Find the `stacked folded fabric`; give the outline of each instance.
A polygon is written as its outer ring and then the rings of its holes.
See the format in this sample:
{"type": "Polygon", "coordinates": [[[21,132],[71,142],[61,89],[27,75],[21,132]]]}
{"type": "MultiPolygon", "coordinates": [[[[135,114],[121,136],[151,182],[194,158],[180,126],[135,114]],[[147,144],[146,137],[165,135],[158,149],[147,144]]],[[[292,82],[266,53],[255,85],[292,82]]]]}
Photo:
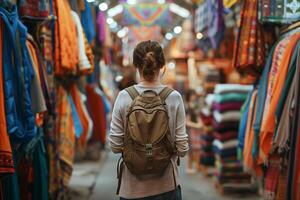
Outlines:
{"type": "Polygon", "coordinates": [[[213,137],[215,138],[212,144],[215,157],[215,163],[216,167],[215,178],[218,183],[223,186],[228,185],[232,186],[242,184],[247,184],[251,185],[251,176],[248,174],[243,172],[243,167],[241,163],[237,160],[238,132],[240,117],[240,110],[243,104],[247,97],[247,93],[253,88],[250,86],[235,84],[219,84],[215,86],[214,95],[214,99],[212,103],[212,115],[213,137]]]}
{"type": "Polygon", "coordinates": [[[205,107],[203,108],[202,109],[200,113],[200,117],[202,121],[204,128],[203,126],[203,131],[201,135],[201,141],[200,160],[200,164],[203,166],[214,166],[215,161],[212,143],[213,143],[214,138],[213,133],[213,125],[212,127],[213,116],[211,110],[213,99],[214,98],[212,94],[208,94],[205,100],[205,107]]]}

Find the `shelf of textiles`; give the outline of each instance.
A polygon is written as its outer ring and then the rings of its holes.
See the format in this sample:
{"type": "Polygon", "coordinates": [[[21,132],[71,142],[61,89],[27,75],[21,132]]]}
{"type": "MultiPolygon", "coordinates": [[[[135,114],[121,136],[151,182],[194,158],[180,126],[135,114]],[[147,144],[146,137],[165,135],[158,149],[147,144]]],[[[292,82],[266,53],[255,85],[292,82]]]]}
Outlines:
{"type": "Polygon", "coordinates": [[[215,163],[216,169],[214,176],[215,181],[218,188],[226,189],[243,190],[248,189],[252,190],[253,186],[250,174],[243,171],[243,165],[237,158],[238,136],[239,123],[241,115],[240,110],[246,99],[248,93],[252,88],[252,86],[235,84],[217,84],[212,97],[213,127],[213,134],[214,138],[213,145],[213,150],[215,157],[215,163]]]}
{"type": "Polygon", "coordinates": [[[202,79],[204,80],[203,85],[205,93],[205,102],[203,108],[201,108],[200,114],[200,118],[202,122],[203,125],[200,137],[200,167],[205,175],[211,175],[212,170],[208,168],[213,167],[215,162],[212,144],[214,138],[213,136],[212,117],[212,113],[211,111],[212,107],[211,94],[214,90],[215,85],[216,85],[222,81],[223,81],[223,76],[222,72],[218,69],[212,68],[205,68],[205,70],[202,74],[202,79]]]}
{"type": "Polygon", "coordinates": [[[300,27],[296,23],[289,26],[272,48],[269,54],[262,74],[258,83],[249,95],[243,111],[239,134],[239,149],[242,159],[244,167],[247,171],[252,173],[257,177],[263,179],[264,191],[264,197],[267,199],[300,199],[300,190],[299,186],[300,178],[300,136],[299,132],[300,128],[300,112],[299,80],[300,74],[299,52],[300,27]]]}
{"type": "Polygon", "coordinates": [[[0,1],[0,46],[2,50],[0,56],[0,110],[0,122],[1,126],[0,137],[0,199],[31,199],[38,200],[57,199],[67,190],[73,167],[75,152],[79,150],[85,150],[90,140],[105,143],[106,135],[106,119],[109,106],[104,93],[99,89],[98,76],[94,70],[94,60],[91,45],[92,40],[96,37],[94,24],[87,28],[90,21],[91,10],[90,5],[86,0],[79,1],[85,5],[79,16],[76,11],[72,11],[68,1],[55,0],[51,1],[29,1],[24,0],[20,6],[12,4],[7,1],[0,1]],[[91,80],[79,86],[79,79],[86,79],[86,75],[91,76],[91,80]],[[69,79],[69,74],[78,79],[69,79]]]}

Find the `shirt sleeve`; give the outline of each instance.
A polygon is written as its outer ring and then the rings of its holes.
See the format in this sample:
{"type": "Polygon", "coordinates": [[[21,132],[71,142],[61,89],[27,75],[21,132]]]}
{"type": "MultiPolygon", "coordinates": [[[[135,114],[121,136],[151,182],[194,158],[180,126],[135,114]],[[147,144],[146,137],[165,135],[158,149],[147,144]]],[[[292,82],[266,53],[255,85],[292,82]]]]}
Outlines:
{"type": "Polygon", "coordinates": [[[112,113],[112,118],[110,128],[110,133],[109,138],[110,146],[111,150],[115,153],[121,153],[123,148],[124,142],[124,125],[122,117],[122,109],[121,105],[122,100],[121,93],[120,92],[115,102],[115,104],[112,113]]]}
{"type": "Polygon", "coordinates": [[[184,106],[182,98],[180,97],[179,103],[176,115],[176,121],[175,128],[176,126],[175,133],[175,143],[177,150],[177,154],[182,157],[187,153],[189,149],[188,140],[188,136],[186,130],[186,118],[184,106]]]}

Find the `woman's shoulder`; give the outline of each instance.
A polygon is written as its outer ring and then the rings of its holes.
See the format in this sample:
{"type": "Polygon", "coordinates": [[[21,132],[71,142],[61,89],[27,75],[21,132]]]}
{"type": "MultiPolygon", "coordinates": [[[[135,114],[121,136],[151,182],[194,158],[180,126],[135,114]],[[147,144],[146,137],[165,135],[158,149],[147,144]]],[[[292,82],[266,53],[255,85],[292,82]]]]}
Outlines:
{"type": "Polygon", "coordinates": [[[173,90],[170,94],[167,99],[167,101],[177,104],[183,102],[182,97],[182,96],[177,90],[173,90]]]}

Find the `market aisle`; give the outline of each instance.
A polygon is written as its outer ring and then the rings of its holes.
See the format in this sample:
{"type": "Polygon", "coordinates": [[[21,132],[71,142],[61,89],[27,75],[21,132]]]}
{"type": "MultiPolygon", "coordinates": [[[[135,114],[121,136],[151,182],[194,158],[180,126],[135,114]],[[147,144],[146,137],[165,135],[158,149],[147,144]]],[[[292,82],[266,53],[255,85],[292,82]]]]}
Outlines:
{"type": "MultiPolygon", "coordinates": [[[[183,190],[183,199],[186,200],[227,200],[238,199],[253,200],[257,200],[260,198],[253,196],[254,197],[241,198],[244,197],[240,195],[238,196],[225,196],[227,197],[222,196],[216,191],[210,178],[206,178],[199,173],[191,175],[186,175],[183,171],[184,167],[182,164],[181,169],[181,175],[183,190]]],[[[116,165],[118,158],[115,154],[109,153],[101,170],[98,177],[92,194],[90,200],[115,200],[119,199],[115,196],[115,190],[117,182],[116,175],[116,165]]]]}

